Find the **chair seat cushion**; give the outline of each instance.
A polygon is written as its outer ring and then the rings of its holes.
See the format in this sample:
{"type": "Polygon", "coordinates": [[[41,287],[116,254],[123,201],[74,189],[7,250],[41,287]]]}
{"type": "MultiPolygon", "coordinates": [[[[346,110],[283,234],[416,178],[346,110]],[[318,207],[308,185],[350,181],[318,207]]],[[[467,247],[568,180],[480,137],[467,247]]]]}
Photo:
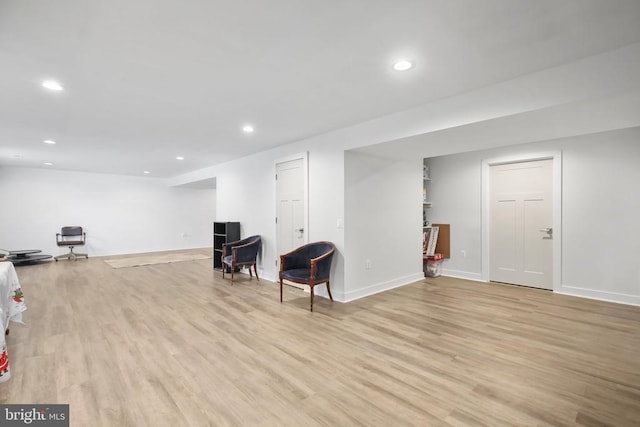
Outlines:
{"type": "Polygon", "coordinates": [[[61,241],[56,244],[59,246],[72,246],[83,245],[84,242],[79,240],[80,241],[75,241],[68,240],[64,241],[61,241]]]}
{"type": "Polygon", "coordinates": [[[293,269],[291,270],[287,270],[282,272],[282,277],[289,280],[296,281],[309,281],[310,277],[311,269],[293,269]]]}
{"type": "Polygon", "coordinates": [[[232,265],[232,257],[230,254],[229,256],[225,256],[222,260],[223,263],[228,265],[232,265]]]}

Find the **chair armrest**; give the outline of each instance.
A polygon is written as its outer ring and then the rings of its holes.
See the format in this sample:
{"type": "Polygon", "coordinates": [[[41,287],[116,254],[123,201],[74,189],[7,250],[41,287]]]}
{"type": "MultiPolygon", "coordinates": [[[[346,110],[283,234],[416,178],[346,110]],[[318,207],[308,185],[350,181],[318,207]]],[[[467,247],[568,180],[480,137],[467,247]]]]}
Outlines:
{"type": "Polygon", "coordinates": [[[329,277],[330,273],[332,259],[335,249],[332,250],[318,257],[311,260],[311,269],[310,276],[311,280],[315,280],[316,277],[324,279],[329,277]]]}
{"type": "Polygon", "coordinates": [[[232,247],[227,244],[223,244],[222,247],[222,256],[223,258],[229,255],[231,255],[231,251],[232,247]]]}
{"type": "Polygon", "coordinates": [[[255,261],[256,260],[260,242],[258,241],[254,241],[241,245],[231,247],[232,254],[232,258],[234,262],[241,262],[239,263],[255,261]]]}
{"type": "MultiPolygon", "coordinates": [[[[83,232],[81,238],[82,236],[82,238],[83,243],[86,239],[86,232],[83,232]]],[[[56,238],[59,239],[64,236],[60,233],[56,233],[56,238]]]]}
{"type": "Polygon", "coordinates": [[[222,255],[223,257],[227,256],[232,255],[232,249],[242,240],[236,240],[238,241],[227,242],[222,245],[222,255]]]}
{"type": "Polygon", "coordinates": [[[239,243],[243,241],[242,239],[240,240],[233,241],[231,242],[227,242],[222,245],[222,248],[223,256],[227,256],[232,255],[232,249],[237,246],[238,246],[239,243]]]}

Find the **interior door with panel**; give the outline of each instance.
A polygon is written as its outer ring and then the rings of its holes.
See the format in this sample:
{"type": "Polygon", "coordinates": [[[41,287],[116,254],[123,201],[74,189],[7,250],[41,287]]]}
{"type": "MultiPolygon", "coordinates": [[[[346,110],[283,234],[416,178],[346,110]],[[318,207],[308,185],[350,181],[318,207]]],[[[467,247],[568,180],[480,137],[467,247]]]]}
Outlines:
{"type": "Polygon", "coordinates": [[[490,166],[490,216],[489,220],[490,270],[490,281],[529,286],[552,290],[553,279],[553,159],[533,161],[496,165],[490,166]]]}
{"type": "Polygon", "coordinates": [[[308,242],[305,217],[307,195],[305,190],[306,180],[305,174],[306,170],[304,157],[276,164],[276,230],[278,255],[286,253],[308,242]]]}

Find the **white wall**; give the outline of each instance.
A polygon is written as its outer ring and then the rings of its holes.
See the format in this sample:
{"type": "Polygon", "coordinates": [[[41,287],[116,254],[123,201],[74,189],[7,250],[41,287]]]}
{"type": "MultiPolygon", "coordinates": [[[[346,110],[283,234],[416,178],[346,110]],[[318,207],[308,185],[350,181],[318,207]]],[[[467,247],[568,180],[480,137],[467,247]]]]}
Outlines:
{"type": "MultiPolygon", "coordinates": [[[[295,145],[263,152],[232,162],[217,166],[214,173],[217,181],[216,219],[220,221],[240,221],[242,238],[256,233],[262,236],[263,246],[259,266],[261,276],[273,281],[277,280],[278,272],[275,262],[279,257],[276,248],[275,164],[284,158],[308,150],[309,197],[309,222],[308,235],[309,241],[327,240],[333,242],[337,248],[332,270],[332,294],[336,300],[343,300],[343,254],[344,230],[337,227],[337,218],[343,218],[343,153],[323,145],[295,144],[295,145]]],[[[318,295],[325,295],[324,288],[318,287],[318,295]]]]}
{"type": "MultiPolygon", "coordinates": [[[[497,84],[419,106],[415,108],[288,144],[241,159],[182,175],[171,180],[175,184],[185,184],[215,177],[217,181],[217,219],[241,221],[244,235],[261,234],[266,242],[261,267],[266,278],[275,279],[275,201],[274,165],[277,160],[304,151],[309,151],[310,240],[331,240],[338,246],[338,255],[332,275],[332,292],[335,299],[343,301],[397,285],[421,274],[421,267],[416,260],[415,239],[421,242],[421,158],[556,138],[640,125],[640,81],[636,77],[640,68],[640,43],[497,84]],[[380,230],[379,241],[396,241],[396,231],[382,227],[382,217],[364,219],[368,227],[359,227],[358,222],[377,209],[385,209],[388,205],[371,206],[370,213],[362,212],[361,203],[370,205],[372,201],[350,198],[359,197],[356,191],[358,176],[367,181],[366,173],[371,173],[370,184],[394,187],[399,192],[387,195],[400,209],[392,214],[403,226],[415,228],[407,238],[407,244],[398,246],[395,256],[403,260],[403,271],[388,271],[376,260],[370,271],[363,271],[363,257],[374,256],[371,249],[358,241],[372,243],[369,227],[380,230]],[[365,164],[358,170],[358,155],[379,155],[396,164],[398,174],[372,169],[365,164]],[[336,228],[336,220],[344,217],[344,230],[336,228]],[[409,186],[417,191],[417,195],[409,194],[409,186]],[[610,78],[613,69],[617,78],[610,78]],[[405,161],[406,170],[399,165],[405,161]]],[[[468,253],[468,260],[455,266],[467,272],[479,273],[480,263],[468,253]]],[[[468,242],[464,242],[471,252],[479,242],[469,223],[468,242]]]]}
{"type": "Polygon", "coordinates": [[[346,251],[349,255],[345,263],[345,300],[351,300],[406,284],[422,278],[422,261],[420,257],[422,241],[421,228],[421,217],[417,216],[422,207],[422,159],[416,158],[411,161],[391,161],[387,158],[374,156],[361,152],[350,151],[345,153],[345,210],[346,216],[345,243],[346,251]]]}
{"type": "Polygon", "coordinates": [[[481,174],[482,160],[506,156],[562,149],[563,161],[562,279],[560,292],[640,305],[640,223],[637,219],[640,208],[640,192],[637,187],[640,179],[640,127],[563,139],[434,158],[430,159],[433,205],[431,212],[433,222],[451,223],[451,258],[444,263],[445,274],[476,279],[481,277],[481,174]],[[462,257],[461,250],[466,251],[466,258],[462,257]]]}
{"type": "Polygon", "coordinates": [[[44,253],[55,255],[67,252],[66,248],[57,248],[55,235],[64,225],[82,225],[87,233],[87,244],[80,252],[87,252],[91,256],[147,252],[189,248],[207,247],[212,245],[212,224],[215,213],[215,190],[210,190],[168,187],[166,180],[112,175],[24,168],[1,167],[0,172],[0,193],[3,197],[0,225],[0,247],[8,250],[41,248],[44,253]]]}

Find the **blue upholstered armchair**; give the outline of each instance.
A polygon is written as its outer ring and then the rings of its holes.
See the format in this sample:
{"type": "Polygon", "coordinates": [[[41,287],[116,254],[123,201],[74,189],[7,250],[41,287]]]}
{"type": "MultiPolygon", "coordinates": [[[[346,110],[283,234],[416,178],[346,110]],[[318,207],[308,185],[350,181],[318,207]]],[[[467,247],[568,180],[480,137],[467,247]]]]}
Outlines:
{"type": "Polygon", "coordinates": [[[307,244],[296,249],[286,254],[280,256],[280,270],[279,274],[280,284],[280,300],[282,303],[283,297],[283,280],[310,286],[310,311],[313,311],[314,289],[315,285],[326,283],[326,288],[328,292],[330,300],[333,301],[330,289],[330,274],[332,259],[335,250],[335,246],[332,242],[322,241],[307,244]]]}
{"type": "Polygon", "coordinates": [[[231,281],[233,285],[235,270],[244,267],[248,267],[250,276],[252,277],[251,267],[253,266],[257,280],[259,281],[257,270],[257,257],[261,244],[261,236],[255,235],[241,240],[227,243],[222,245],[222,271],[224,279],[225,270],[229,269],[231,273],[231,281]]]}

